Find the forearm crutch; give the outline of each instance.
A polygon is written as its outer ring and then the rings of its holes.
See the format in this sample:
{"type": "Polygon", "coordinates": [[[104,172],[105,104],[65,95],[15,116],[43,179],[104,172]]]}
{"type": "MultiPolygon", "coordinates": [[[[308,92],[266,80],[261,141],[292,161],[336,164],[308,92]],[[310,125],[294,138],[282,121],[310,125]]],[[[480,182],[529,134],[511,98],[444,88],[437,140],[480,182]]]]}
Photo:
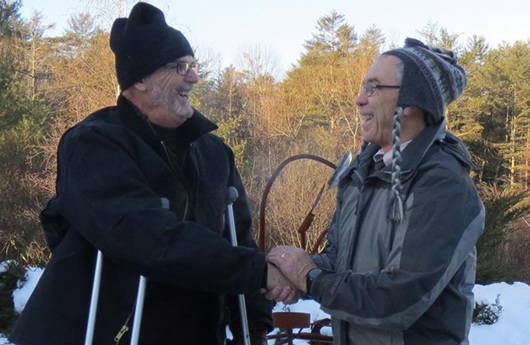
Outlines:
{"type": "MultiPolygon", "coordinates": [[[[139,337],[141,325],[143,310],[145,298],[147,281],[146,277],[141,275],[139,281],[136,303],[136,306],[134,315],[132,332],[131,337],[131,345],[138,345],[139,341],[139,337]]],[[[162,209],[169,209],[169,200],[166,198],[161,198],[162,209]]]]}
{"type": "MultiPolygon", "coordinates": [[[[87,328],[85,338],[85,345],[92,345],[94,333],[95,325],[101,278],[101,274],[103,261],[103,254],[98,249],[91,298],[87,328]]],[[[140,276],[136,301],[131,338],[131,345],[138,345],[139,341],[139,337],[146,290],[147,280],[144,276],[140,276]]],[[[169,209],[169,200],[165,198],[161,198],[162,208],[169,209]]]]}
{"type": "Polygon", "coordinates": [[[87,327],[85,337],[85,345],[92,345],[94,333],[96,313],[97,313],[97,307],[99,296],[100,285],[101,279],[102,263],[103,259],[101,251],[98,250],[94,274],[93,284],[92,289],[90,306],[87,327]]]}
{"type": "MultiPolygon", "coordinates": [[[[92,288],[91,299],[87,327],[85,337],[85,345],[93,345],[93,340],[98,303],[101,278],[101,274],[103,262],[103,254],[98,249],[94,276],[94,280],[92,288]]],[[[137,345],[139,341],[139,334],[141,323],[146,287],[146,279],[144,276],[140,276],[134,316],[131,340],[131,345],[137,345]]]]}
{"type": "Polygon", "coordinates": [[[132,332],[131,337],[131,345],[137,345],[139,342],[139,337],[143,310],[145,295],[147,280],[144,276],[140,276],[137,297],[136,302],[136,306],[134,315],[132,332]]]}
{"type": "MultiPolygon", "coordinates": [[[[238,192],[236,188],[231,185],[228,189],[228,198],[227,215],[230,233],[231,244],[235,247],[237,246],[237,239],[235,226],[233,206],[234,201],[238,198],[238,192]]],[[[245,345],[250,345],[249,328],[246,308],[245,297],[243,294],[239,294],[238,296],[243,338],[245,345]]]]}

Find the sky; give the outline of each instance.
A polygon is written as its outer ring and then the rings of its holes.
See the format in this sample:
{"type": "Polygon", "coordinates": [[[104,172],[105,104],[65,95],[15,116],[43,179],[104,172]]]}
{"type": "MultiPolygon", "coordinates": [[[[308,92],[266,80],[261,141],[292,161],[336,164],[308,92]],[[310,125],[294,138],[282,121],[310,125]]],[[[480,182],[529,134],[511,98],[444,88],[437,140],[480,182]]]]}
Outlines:
{"type": "MultiPolygon", "coordinates": [[[[360,35],[368,28],[374,25],[382,31],[389,44],[401,45],[406,37],[419,37],[418,32],[424,29],[429,22],[435,24],[440,28],[444,27],[451,33],[460,35],[459,43],[465,44],[472,35],[484,36],[491,47],[496,47],[499,43],[530,39],[530,0],[452,0],[436,1],[414,0],[384,0],[368,1],[338,0],[201,0],[194,2],[162,0],[146,1],[162,9],[169,24],[183,32],[197,52],[199,61],[201,53],[211,56],[212,52],[220,54],[220,66],[225,67],[231,65],[238,67],[242,54],[258,47],[276,59],[281,70],[286,71],[295,63],[305,51],[304,45],[316,32],[316,26],[319,19],[330,14],[333,10],[345,17],[345,22],[354,27],[356,33],[360,35]]],[[[37,10],[43,15],[43,24],[55,24],[55,28],[46,32],[50,36],[61,35],[67,26],[67,20],[73,14],[85,11],[98,15],[103,29],[110,30],[113,19],[118,16],[127,16],[130,8],[124,8],[124,13],[109,13],[109,8],[115,8],[115,3],[127,3],[127,0],[22,0],[21,15],[28,20],[37,10]]]]}
{"type": "MultiPolygon", "coordinates": [[[[474,285],[475,301],[482,304],[494,305],[498,301],[502,308],[498,321],[491,325],[482,325],[472,324],[469,337],[470,345],[529,345],[530,331],[528,324],[530,317],[530,286],[521,282],[516,282],[512,284],[502,282],[486,285],[474,285]]],[[[43,270],[39,268],[30,268],[26,273],[26,282],[13,292],[13,300],[17,313],[22,311],[31,293],[35,287],[41,275],[43,270]]],[[[311,322],[330,317],[321,310],[316,302],[305,300],[289,306],[289,311],[310,314],[311,322]]],[[[282,303],[278,303],[273,312],[286,312],[282,303]]],[[[0,345],[11,345],[4,336],[0,335],[0,345]]],[[[294,340],[294,345],[308,345],[307,340],[294,340]]],[[[325,335],[331,335],[330,327],[324,327],[321,333],[325,335]]],[[[0,262],[0,272],[5,268],[0,262]]],[[[310,329],[303,329],[302,332],[310,332],[310,329]]],[[[274,340],[270,339],[269,345],[274,344],[274,340]]],[[[271,334],[276,333],[279,329],[275,329],[271,334]]]]}

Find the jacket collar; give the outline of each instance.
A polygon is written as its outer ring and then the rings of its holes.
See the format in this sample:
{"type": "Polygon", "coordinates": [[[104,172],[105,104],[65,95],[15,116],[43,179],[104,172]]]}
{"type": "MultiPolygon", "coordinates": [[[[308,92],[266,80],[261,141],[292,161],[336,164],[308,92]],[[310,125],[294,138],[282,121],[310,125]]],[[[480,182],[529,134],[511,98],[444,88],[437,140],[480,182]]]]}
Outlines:
{"type": "Polygon", "coordinates": [[[454,157],[469,171],[477,168],[473,162],[470,154],[463,142],[451,133],[446,130],[446,123],[444,119],[438,124],[425,128],[420,135],[411,142],[403,152],[402,156],[403,158],[402,171],[408,171],[416,169],[423,159],[430,147],[434,145],[440,145],[441,149],[454,157]]]}
{"type": "MultiPolygon", "coordinates": [[[[402,181],[406,179],[414,169],[415,171],[430,147],[437,141],[443,141],[447,134],[445,127],[445,119],[438,124],[427,127],[415,138],[409,143],[402,153],[402,162],[401,167],[402,181]]],[[[344,176],[351,176],[354,172],[362,182],[368,176],[370,167],[373,161],[373,157],[381,147],[373,144],[368,144],[360,154],[356,158],[349,171],[344,174],[344,176]]],[[[392,169],[389,165],[374,175],[386,181],[390,181],[391,173],[392,169]]]]}
{"type": "MultiPolygon", "coordinates": [[[[136,133],[146,141],[149,142],[154,140],[158,141],[155,135],[147,122],[147,117],[143,114],[129,101],[121,95],[118,98],[117,105],[118,115],[122,123],[136,133]]],[[[216,130],[218,126],[208,119],[194,108],[194,114],[176,129],[176,133],[184,140],[191,143],[195,141],[206,133],[216,130]]]]}
{"type": "MultiPolygon", "coordinates": [[[[401,169],[404,174],[417,168],[432,145],[439,144],[443,150],[453,156],[464,166],[469,170],[476,168],[467,149],[460,139],[459,139],[451,133],[446,131],[446,122],[443,120],[435,125],[426,127],[420,134],[409,143],[402,153],[402,162],[401,169]]],[[[381,148],[375,145],[369,144],[361,154],[358,164],[363,165],[366,170],[371,162],[373,155],[381,148]]],[[[382,171],[391,171],[390,166],[382,171]]]]}
{"type": "Polygon", "coordinates": [[[402,153],[402,159],[403,157],[401,168],[404,173],[416,169],[423,159],[430,147],[437,141],[442,141],[446,135],[446,123],[444,119],[439,124],[427,127],[415,138],[410,142],[402,153]]]}

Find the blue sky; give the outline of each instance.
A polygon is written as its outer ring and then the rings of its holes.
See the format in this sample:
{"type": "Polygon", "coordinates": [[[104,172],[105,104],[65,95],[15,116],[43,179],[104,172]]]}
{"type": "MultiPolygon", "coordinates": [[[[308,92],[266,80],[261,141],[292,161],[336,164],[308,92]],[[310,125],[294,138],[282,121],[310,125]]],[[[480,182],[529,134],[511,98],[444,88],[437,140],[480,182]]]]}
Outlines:
{"type": "MultiPolygon", "coordinates": [[[[317,20],[334,10],[345,16],[346,22],[354,27],[357,33],[361,34],[369,27],[374,25],[381,29],[389,42],[401,44],[407,36],[418,37],[417,31],[423,29],[429,21],[448,29],[450,33],[461,34],[460,42],[464,44],[470,35],[482,35],[494,47],[503,41],[511,43],[517,40],[530,40],[530,0],[452,0],[436,1],[414,0],[260,0],[211,0],[185,1],[152,0],[147,1],[165,11],[167,22],[182,31],[198,51],[199,60],[202,52],[217,53],[221,58],[221,66],[236,65],[242,54],[254,48],[259,47],[277,59],[282,69],[288,69],[291,64],[295,63],[304,51],[303,44],[315,33],[317,20]]],[[[100,22],[103,28],[109,29],[116,13],[102,13],[102,8],[111,8],[119,0],[22,0],[22,15],[27,19],[36,11],[42,12],[44,24],[56,23],[56,29],[48,31],[48,35],[62,34],[70,15],[82,11],[88,11],[108,20],[100,22]]],[[[129,7],[123,15],[128,15],[129,7]]]]}

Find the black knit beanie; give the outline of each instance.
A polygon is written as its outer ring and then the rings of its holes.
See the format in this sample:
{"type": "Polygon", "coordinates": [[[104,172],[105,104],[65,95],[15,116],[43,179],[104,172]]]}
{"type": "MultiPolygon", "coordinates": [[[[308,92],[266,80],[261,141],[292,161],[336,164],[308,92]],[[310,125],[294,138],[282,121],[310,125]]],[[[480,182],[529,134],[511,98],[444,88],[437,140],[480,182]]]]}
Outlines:
{"type": "Polygon", "coordinates": [[[449,50],[427,46],[417,39],[407,38],[404,47],[388,51],[382,54],[397,56],[403,63],[404,67],[402,84],[398,101],[398,106],[404,107],[409,106],[418,106],[427,112],[428,124],[438,123],[443,118],[447,105],[460,97],[466,87],[467,81],[465,71],[457,63],[457,59],[454,53],[449,50]]]}
{"type": "Polygon", "coordinates": [[[121,90],[126,89],[143,78],[151,74],[164,65],[181,57],[194,54],[189,42],[181,32],[167,25],[163,12],[159,9],[145,2],[139,2],[132,9],[128,18],[117,18],[113,24],[110,35],[110,46],[115,55],[115,62],[117,77],[121,90]]]}

